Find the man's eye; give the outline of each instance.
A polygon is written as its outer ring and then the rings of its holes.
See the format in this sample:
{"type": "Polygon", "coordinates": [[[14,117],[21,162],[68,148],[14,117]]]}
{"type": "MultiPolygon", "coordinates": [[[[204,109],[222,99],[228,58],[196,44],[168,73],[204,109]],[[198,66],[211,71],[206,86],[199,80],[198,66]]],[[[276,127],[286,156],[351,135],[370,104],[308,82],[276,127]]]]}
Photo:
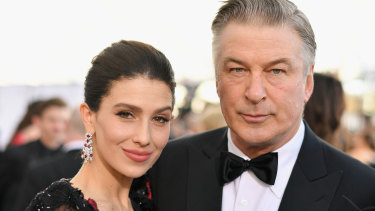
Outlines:
{"type": "Polygon", "coordinates": [[[232,71],[237,72],[242,72],[245,70],[242,68],[231,68],[232,71]]]}
{"type": "Polygon", "coordinates": [[[281,69],[272,69],[272,72],[275,74],[280,74],[281,73],[281,69]]]}

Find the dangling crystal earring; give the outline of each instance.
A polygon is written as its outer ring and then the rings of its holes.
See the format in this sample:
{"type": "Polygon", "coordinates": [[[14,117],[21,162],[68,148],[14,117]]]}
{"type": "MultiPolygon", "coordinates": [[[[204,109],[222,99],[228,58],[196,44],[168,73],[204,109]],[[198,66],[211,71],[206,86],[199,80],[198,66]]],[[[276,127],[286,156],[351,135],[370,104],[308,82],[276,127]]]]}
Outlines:
{"type": "Polygon", "coordinates": [[[91,161],[93,156],[92,138],[92,134],[88,132],[85,135],[86,140],[85,141],[83,149],[82,147],[81,158],[84,159],[84,163],[88,162],[86,161],[91,161]]]}

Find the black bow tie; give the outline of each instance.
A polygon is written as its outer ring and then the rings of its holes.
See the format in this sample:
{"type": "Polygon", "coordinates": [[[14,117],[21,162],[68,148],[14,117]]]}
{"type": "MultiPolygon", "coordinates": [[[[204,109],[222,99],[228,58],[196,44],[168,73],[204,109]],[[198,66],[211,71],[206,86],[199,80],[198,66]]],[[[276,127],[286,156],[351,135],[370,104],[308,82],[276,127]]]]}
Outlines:
{"type": "Polygon", "coordinates": [[[260,156],[250,160],[245,160],[239,157],[232,153],[224,151],[226,152],[221,152],[220,159],[221,171],[220,169],[221,175],[221,184],[224,185],[224,183],[231,182],[239,176],[246,170],[252,170],[255,175],[262,181],[270,185],[274,185],[276,177],[277,171],[278,161],[278,157],[277,152],[269,153],[260,156]]]}

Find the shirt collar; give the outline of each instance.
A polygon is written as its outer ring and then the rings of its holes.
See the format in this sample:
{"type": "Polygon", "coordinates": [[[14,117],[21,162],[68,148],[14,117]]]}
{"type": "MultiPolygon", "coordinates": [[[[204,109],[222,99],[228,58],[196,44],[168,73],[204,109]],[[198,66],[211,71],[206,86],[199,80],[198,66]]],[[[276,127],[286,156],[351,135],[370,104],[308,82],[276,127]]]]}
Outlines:
{"type": "MultiPolygon", "coordinates": [[[[269,185],[269,187],[274,194],[279,198],[282,198],[284,192],[290,176],[295,163],[303,141],[305,128],[304,123],[301,121],[299,128],[296,134],[285,144],[279,148],[273,151],[278,153],[278,169],[276,179],[274,185],[269,185]]],[[[233,142],[231,138],[231,131],[229,127],[227,132],[228,140],[228,151],[244,159],[250,160],[250,158],[243,153],[233,142]]]]}

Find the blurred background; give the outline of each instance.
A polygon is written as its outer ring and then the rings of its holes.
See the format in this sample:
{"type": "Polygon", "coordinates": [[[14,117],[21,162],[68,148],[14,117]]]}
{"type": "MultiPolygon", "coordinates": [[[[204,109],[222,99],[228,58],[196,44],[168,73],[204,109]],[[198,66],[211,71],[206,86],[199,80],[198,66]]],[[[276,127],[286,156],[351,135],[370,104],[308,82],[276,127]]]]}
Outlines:
{"type": "MultiPolygon", "coordinates": [[[[61,97],[73,108],[83,101],[83,82],[92,58],[112,43],[121,39],[142,41],[150,44],[162,51],[169,59],[174,69],[178,86],[176,90],[177,104],[171,137],[177,137],[198,132],[225,125],[218,107],[211,53],[211,35],[210,24],[222,2],[215,0],[191,0],[187,1],[165,0],[100,0],[60,1],[54,0],[14,1],[0,1],[0,74],[0,151],[4,149],[12,137],[14,130],[25,114],[27,106],[33,101],[55,97],[61,97]]],[[[341,81],[344,89],[346,106],[342,119],[342,125],[349,133],[354,134],[375,125],[375,46],[375,0],[317,0],[313,1],[297,0],[293,1],[308,17],[314,29],[318,46],[315,67],[316,72],[329,73],[341,81]]]]}

